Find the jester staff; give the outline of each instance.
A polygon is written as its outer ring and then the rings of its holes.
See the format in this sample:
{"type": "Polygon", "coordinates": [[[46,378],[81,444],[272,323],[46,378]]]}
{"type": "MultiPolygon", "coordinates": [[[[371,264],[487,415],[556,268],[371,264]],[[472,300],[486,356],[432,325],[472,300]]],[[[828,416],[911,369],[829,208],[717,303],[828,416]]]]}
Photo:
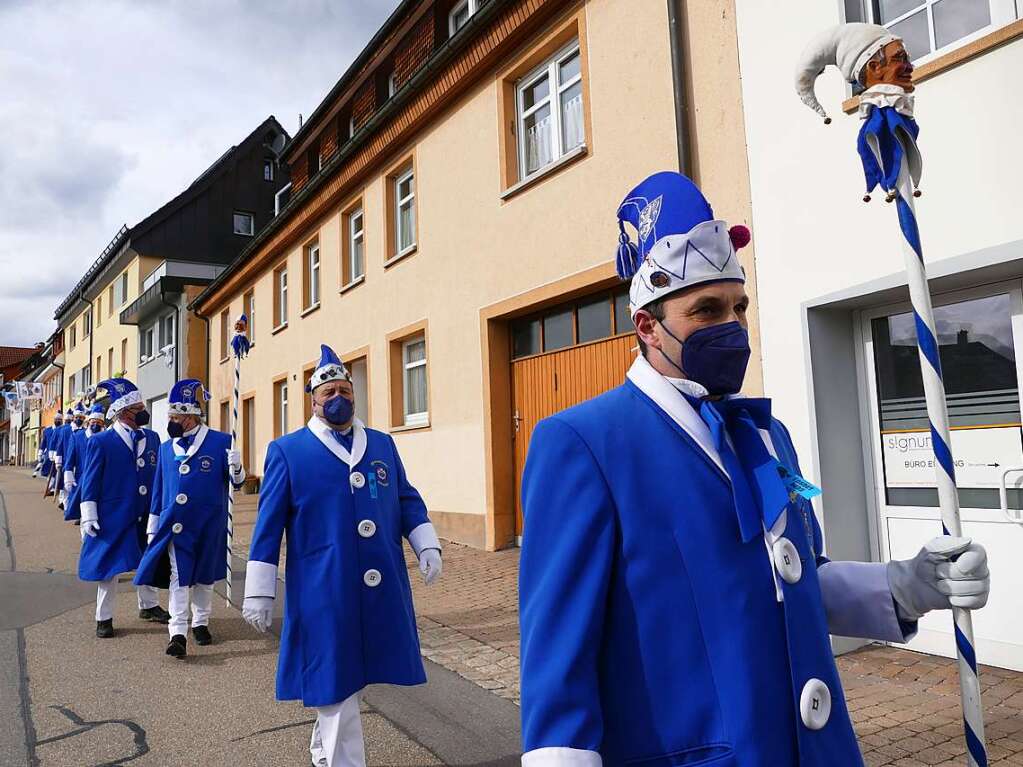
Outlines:
{"type": "MultiPolygon", "coordinates": [[[[919,129],[913,117],[914,104],[911,61],[901,39],[882,26],[850,22],[819,34],[806,48],[796,69],[796,90],[805,104],[830,123],[830,119],[814,94],[814,83],[827,65],[837,66],[848,81],[866,87],[860,96],[859,114],[863,121],[856,145],[866,180],[865,202],[870,202],[870,194],[878,185],[887,192],[886,201],[896,203],[916,328],[919,357],[936,466],[937,485],[944,536],[928,544],[922,552],[939,572],[953,570],[966,572],[972,567],[988,575],[983,557],[963,538],[938,343],[914,203],[923,165],[916,141],[919,129]]],[[[964,599],[952,600],[968,763],[972,767],[987,767],[982,711],[971,612],[963,607],[981,607],[983,603],[964,599]]]]}
{"type": "MultiPolygon", "coordinates": [[[[247,337],[247,315],[241,314],[234,324],[234,333],[231,343],[234,359],[234,379],[231,414],[231,450],[236,451],[238,412],[240,393],[240,361],[249,351],[250,343],[247,337]]],[[[232,554],[234,531],[233,516],[233,503],[234,485],[228,482],[228,499],[226,561],[226,597],[228,605],[232,604],[233,592],[233,581],[232,554]]]]}

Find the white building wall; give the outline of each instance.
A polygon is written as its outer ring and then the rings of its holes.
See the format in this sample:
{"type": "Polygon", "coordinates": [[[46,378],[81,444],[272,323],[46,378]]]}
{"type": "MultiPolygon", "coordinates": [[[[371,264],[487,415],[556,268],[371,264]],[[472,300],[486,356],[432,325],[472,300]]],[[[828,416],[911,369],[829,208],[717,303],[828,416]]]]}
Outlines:
{"type": "MultiPolygon", "coordinates": [[[[800,308],[803,302],[902,270],[902,256],[894,208],[877,192],[869,205],[861,203],[865,185],[855,143],[861,121],[854,115],[844,115],[839,105],[848,95],[840,74],[832,67],[818,80],[817,95],[834,120],[829,127],[800,102],[794,91],[793,74],[797,57],[814,34],[841,21],[839,0],[792,0],[782,5],[761,0],[737,0],[737,24],[744,109],[749,155],[765,391],[775,402],[775,412],[789,427],[809,473],[811,439],[806,362],[800,308]]],[[[989,52],[921,83],[915,91],[924,168],[918,212],[926,261],[932,262],[1023,238],[1023,152],[1019,151],[1019,133],[1023,120],[1023,100],[1017,98],[1023,63],[1023,38],[989,52]]]]}

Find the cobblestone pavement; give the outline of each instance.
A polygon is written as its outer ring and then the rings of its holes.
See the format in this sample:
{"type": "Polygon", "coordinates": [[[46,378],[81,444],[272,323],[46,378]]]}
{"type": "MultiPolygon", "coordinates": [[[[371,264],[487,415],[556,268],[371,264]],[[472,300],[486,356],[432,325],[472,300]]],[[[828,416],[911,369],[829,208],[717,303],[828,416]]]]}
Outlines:
{"type": "MultiPolygon", "coordinates": [[[[873,646],[839,657],[838,664],[867,767],[915,767],[965,764],[956,661],[889,647],[873,646]]],[[[412,553],[407,553],[424,656],[502,697],[519,704],[519,644],[517,602],[518,549],[489,553],[447,542],[444,553],[444,571],[438,588],[423,586],[412,553]]],[[[991,765],[1023,765],[1023,674],[984,666],[981,670],[989,760],[991,765]]],[[[255,496],[245,496],[239,506],[239,554],[244,557],[248,531],[255,516],[255,496]]]]}

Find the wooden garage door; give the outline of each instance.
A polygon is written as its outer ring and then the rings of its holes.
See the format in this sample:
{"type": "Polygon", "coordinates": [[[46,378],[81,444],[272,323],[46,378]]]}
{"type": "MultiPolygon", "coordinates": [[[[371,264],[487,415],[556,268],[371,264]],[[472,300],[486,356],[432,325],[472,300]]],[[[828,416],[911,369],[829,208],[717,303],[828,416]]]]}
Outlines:
{"type": "Polygon", "coordinates": [[[627,311],[627,298],[619,294],[602,294],[548,310],[544,315],[521,321],[513,327],[512,395],[516,502],[516,535],[522,535],[521,479],[533,430],[540,420],[607,391],[621,384],[635,357],[636,340],[627,311]],[[517,358],[515,352],[544,349],[569,343],[564,347],[517,358]],[[606,324],[599,316],[603,304],[601,299],[606,300],[610,317],[606,324]],[[599,340],[589,340],[592,335],[610,336],[599,340]],[[532,339],[522,340],[524,332],[532,334],[532,339]]]}

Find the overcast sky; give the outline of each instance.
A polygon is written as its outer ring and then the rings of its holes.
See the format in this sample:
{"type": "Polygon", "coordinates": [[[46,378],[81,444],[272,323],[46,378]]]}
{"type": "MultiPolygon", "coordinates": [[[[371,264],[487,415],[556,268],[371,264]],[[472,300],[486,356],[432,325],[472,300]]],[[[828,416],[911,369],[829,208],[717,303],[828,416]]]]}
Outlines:
{"type": "Polygon", "coordinates": [[[53,311],[123,224],[133,225],[181,191],[220,155],[272,114],[294,135],[300,114],[309,115],[400,0],[129,0],[0,0],[0,345],[31,345],[53,333],[53,311]]]}

